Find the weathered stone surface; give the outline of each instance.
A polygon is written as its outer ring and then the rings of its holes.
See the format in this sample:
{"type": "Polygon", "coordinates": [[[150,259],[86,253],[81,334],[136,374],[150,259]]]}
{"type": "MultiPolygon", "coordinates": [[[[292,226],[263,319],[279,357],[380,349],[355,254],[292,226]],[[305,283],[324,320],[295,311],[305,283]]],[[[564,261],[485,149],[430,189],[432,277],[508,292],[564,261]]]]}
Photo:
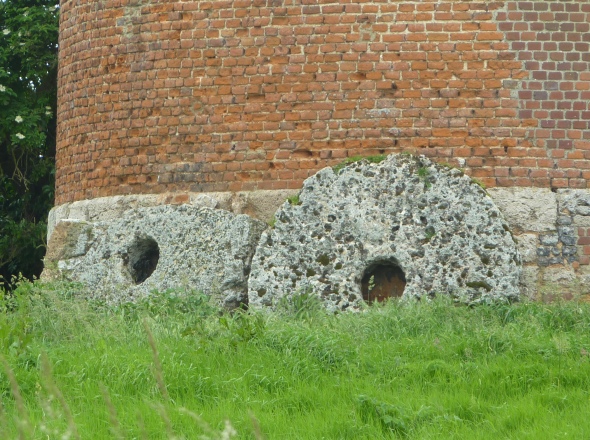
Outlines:
{"type": "Polygon", "coordinates": [[[83,221],[75,220],[69,220],[58,223],[55,227],[48,246],[48,250],[45,256],[45,261],[57,261],[82,256],[86,254],[93,239],[93,225],[83,221]]]}
{"type": "Polygon", "coordinates": [[[542,281],[546,289],[549,289],[559,287],[563,288],[564,287],[569,286],[576,281],[576,275],[573,269],[570,267],[566,269],[559,267],[551,267],[545,269],[542,273],[542,281]]]}
{"type": "Polygon", "coordinates": [[[583,287],[580,283],[581,279],[577,277],[574,269],[570,266],[553,266],[542,269],[539,291],[539,299],[546,301],[552,301],[556,299],[570,299],[585,294],[583,287]]]}
{"type": "Polygon", "coordinates": [[[559,213],[565,218],[569,217],[570,221],[568,224],[572,224],[576,227],[590,227],[590,192],[586,189],[563,189],[558,191],[559,213]]]}
{"type": "Polygon", "coordinates": [[[487,191],[503,214],[514,232],[542,232],[555,231],[557,219],[557,205],[556,194],[547,189],[539,188],[492,188],[487,191]]]}
{"type": "Polygon", "coordinates": [[[514,238],[517,244],[517,248],[520,254],[523,263],[531,263],[535,261],[537,257],[537,248],[539,244],[539,238],[534,234],[522,234],[514,238]]]}
{"type": "Polygon", "coordinates": [[[590,295],[590,266],[585,266],[580,269],[579,278],[578,276],[579,294],[582,295],[590,295]]]}
{"type": "Polygon", "coordinates": [[[557,195],[558,193],[559,208],[561,213],[572,215],[572,216],[576,214],[584,216],[590,215],[589,209],[590,207],[590,193],[588,190],[580,189],[559,189],[557,195]]]}
{"type": "Polygon", "coordinates": [[[123,212],[119,218],[96,222],[66,221],[58,223],[52,235],[50,246],[51,252],[47,255],[45,277],[58,277],[80,282],[88,287],[89,296],[117,302],[135,299],[156,290],[163,290],[182,287],[201,291],[228,307],[234,307],[247,300],[247,281],[251,259],[265,224],[245,215],[235,215],[227,211],[187,205],[167,206],[134,209],[123,212]]]}
{"type": "Polygon", "coordinates": [[[230,210],[235,213],[243,213],[266,222],[271,221],[278,207],[282,205],[286,198],[297,194],[299,190],[261,190],[259,191],[242,192],[236,193],[232,199],[232,205],[230,210]]]}
{"type": "Polygon", "coordinates": [[[286,202],[277,212],[275,228],[264,232],[254,258],[249,283],[249,306],[274,306],[283,297],[297,292],[312,291],[322,298],[328,309],[337,310],[359,307],[362,303],[361,283],[366,272],[380,264],[396,265],[404,272],[406,284],[403,297],[419,297],[431,294],[449,294],[468,302],[475,302],[518,298],[521,261],[505,221],[490,197],[459,170],[439,166],[426,159],[400,155],[389,157],[378,165],[363,161],[348,166],[338,173],[328,167],[305,181],[298,204],[286,202]]]}
{"type": "Polygon", "coordinates": [[[105,197],[68,203],[57,206],[52,209],[48,218],[48,240],[50,239],[56,224],[63,220],[78,220],[90,222],[96,222],[120,218],[127,210],[165,205],[176,205],[183,204],[221,209],[237,214],[246,214],[254,218],[267,222],[271,220],[276,210],[284,201],[287,197],[297,194],[297,190],[259,190],[255,191],[206,193],[174,193],[133,195],[105,197]]]}
{"type": "Polygon", "coordinates": [[[48,220],[48,241],[50,241],[54,228],[61,220],[78,220],[90,222],[103,221],[120,218],[127,210],[143,207],[157,206],[160,197],[156,195],[130,195],[128,196],[117,196],[78,201],[73,203],[67,203],[53,208],[50,212],[48,220]]]}
{"type": "Polygon", "coordinates": [[[538,282],[540,270],[538,266],[534,266],[523,266],[522,271],[520,285],[521,295],[529,300],[533,300],[537,299],[538,291],[538,282]]]}
{"type": "Polygon", "coordinates": [[[590,228],[590,216],[586,216],[577,215],[573,216],[572,223],[577,227],[583,227],[590,228]]]}
{"type": "Polygon", "coordinates": [[[542,245],[547,246],[556,246],[559,241],[559,235],[556,233],[546,233],[548,234],[543,234],[539,235],[539,240],[542,245]]]}

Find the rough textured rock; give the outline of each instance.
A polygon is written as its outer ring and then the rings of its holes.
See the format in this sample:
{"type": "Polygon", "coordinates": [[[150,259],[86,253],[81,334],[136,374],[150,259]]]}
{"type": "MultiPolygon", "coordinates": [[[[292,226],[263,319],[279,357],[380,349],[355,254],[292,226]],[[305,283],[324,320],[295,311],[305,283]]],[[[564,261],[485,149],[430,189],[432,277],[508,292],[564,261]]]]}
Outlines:
{"type": "Polygon", "coordinates": [[[363,303],[361,286],[364,277],[379,265],[396,266],[404,272],[406,284],[403,297],[418,297],[435,294],[449,294],[468,302],[476,302],[518,298],[521,260],[501,213],[484,191],[459,170],[442,167],[424,158],[400,155],[391,156],[376,165],[362,160],[337,172],[328,167],[306,180],[298,199],[286,203],[277,211],[275,228],[264,232],[254,258],[249,283],[249,306],[275,306],[283,297],[299,292],[311,291],[320,296],[330,311],[358,307],[363,303]]]}
{"type": "Polygon", "coordinates": [[[578,215],[585,216],[590,216],[590,194],[587,190],[565,189],[558,190],[559,205],[560,213],[572,216],[578,215]]]}
{"type": "Polygon", "coordinates": [[[147,194],[105,197],[62,204],[53,208],[50,212],[48,219],[48,240],[50,239],[54,228],[60,221],[67,219],[94,222],[117,219],[123,216],[125,212],[131,209],[144,208],[165,205],[175,205],[184,204],[221,209],[237,214],[246,214],[257,219],[267,222],[271,220],[276,210],[284,201],[287,197],[297,194],[297,190],[257,190],[253,191],[206,193],[179,193],[147,194]]]}
{"type": "Polygon", "coordinates": [[[578,283],[579,289],[578,291],[579,295],[590,295],[590,266],[584,266],[580,271],[578,279],[578,283]]]}
{"type": "Polygon", "coordinates": [[[505,217],[514,233],[519,233],[525,231],[538,232],[555,231],[557,219],[557,205],[556,194],[548,190],[541,188],[490,188],[489,193],[492,198],[505,217]]]}
{"type": "Polygon", "coordinates": [[[527,233],[515,237],[515,241],[520,255],[523,263],[535,263],[537,256],[537,249],[539,245],[539,240],[538,235],[527,233]]]}
{"type": "Polygon", "coordinates": [[[538,282],[540,270],[539,266],[534,266],[523,266],[522,269],[520,284],[521,297],[523,297],[529,300],[533,300],[537,299],[538,289],[538,282]]]}
{"type": "Polygon", "coordinates": [[[245,215],[235,215],[223,210],[186,205],[168,206],[141,208],[126,211],[118,218],[92,223],[81,221],[63,221],[57,224],[49,244],[50,251],[46,258],[45,278],[58,277],[80,282],[87,286],[90,296],[113,302],[132,300],[156,290],[161,291],[173,288],[189,288],[213,296],[218,302],[230,308],[247,301],[247,282],[252,256],[261,233],[267,225],[245,215]]]}

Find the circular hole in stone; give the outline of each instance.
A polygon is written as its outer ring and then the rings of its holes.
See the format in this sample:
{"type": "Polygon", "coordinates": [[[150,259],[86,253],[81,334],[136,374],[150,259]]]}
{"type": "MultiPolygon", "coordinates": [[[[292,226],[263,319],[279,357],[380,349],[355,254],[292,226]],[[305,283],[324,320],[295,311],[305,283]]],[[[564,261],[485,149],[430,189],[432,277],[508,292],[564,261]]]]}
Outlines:
{"type": "Polygon", "coordinates": [[[152,275],[157,266],[159,258],[159,247],[156,241],[150,237],[142,237],[136,239],[130,247],[128,251],[127,268],[135,284],[140,284],[152,275]]]}
{"type": "Polygon", "coordinates": [[[402,296],[406,285],[406,280],[404,272],[397,264],[390,261],[379,261],[368,266],[363,275],[361,283],[361,289],[364,301],[368,303],[378,302],[382,302],[390,298],[398,298],[402,296]]]}

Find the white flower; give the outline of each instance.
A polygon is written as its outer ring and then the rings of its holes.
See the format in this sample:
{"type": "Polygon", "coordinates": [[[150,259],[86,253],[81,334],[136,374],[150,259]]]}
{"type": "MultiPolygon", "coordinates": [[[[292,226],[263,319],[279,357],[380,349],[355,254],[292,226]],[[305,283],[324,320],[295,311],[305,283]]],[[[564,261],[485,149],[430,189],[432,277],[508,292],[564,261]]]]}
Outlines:
{"type": "Polygon", "coordinates": [[[47,112],[46,110],[45,115],[50,116],[52,116],[52,112],[48,111],[47,112]]]}
{"type": "Polygon", "coordinates": [[[16,137],[21,140],[25,138],[25,136],[24,135],[20,133],[16,133],[15,137],[16,135],[16,137]]]}
{"type": "Polygon", "coordinates": [[[19,114],[17,117],[16,115],[15,122],[20,123],[24,122],[23,121],[23,119],[19,114]]]}
{"type": "Polygon", "coordinates": [[[9,35],[11,31],[8,29],[4,29],[3,31],[3,35],[9,35]]]}
{"type": "Polygon", "coordinates": [[[0,85],[0,92],[4,92],[6,91],[6,87],[2,85],[0,85]]]}

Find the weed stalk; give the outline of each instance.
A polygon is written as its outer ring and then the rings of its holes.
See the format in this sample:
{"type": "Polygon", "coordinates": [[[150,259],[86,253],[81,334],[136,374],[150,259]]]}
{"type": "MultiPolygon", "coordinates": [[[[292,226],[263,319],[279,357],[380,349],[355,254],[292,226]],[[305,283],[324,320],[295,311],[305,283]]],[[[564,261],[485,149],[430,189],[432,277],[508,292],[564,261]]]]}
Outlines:
{"type": "Polygon", "coordinates": [[[0,361],[3,365],[10,384],[12,394],[15,400],[18,416],[19,417],[17,423],[20,439],[25,440],[30,432],[31,428],[31,424],[25,407],[24,400],[22,396],[15,376],[6,359],[0,354],[0,361]]]}
{"type": "Polygon", "coordinates": [[[108,391],[105,386],[101,382],[100,386],[101,392],[107,408],[109,412],[109,420],[111,427],[111,431],[113,435],[117,440],[121,440],[124,438],[121,432],[119,420],[117,414],[116,409],[113,404],[108,391]]]}
{"type": "Polygon", "coordinates": [[[152,333],[146,320],[144,318],[143,323],[148,339],[149,344],[151,348],[153,356],[154,368],[154,373],[157,384],[160,392],[166,401],[170,401],[170,397],[166,386],[164,381],[163,372],[163,368],[160,360],[158,351],[155,340],[152,333]]]}
{"type": "Polygon", "coordinates": [[[252,423],[254,436],[256,440],[264,440],[264,436],[263,436],[260,424],[258,420],[252,412],[249,412],[250,419],[252,423]]]}
{"type": "Polygon", "coordinates": [[[49,392],[55,396],[58,400],[68,423],[68,428],[70,435],[74,438],[79,440],[80,438],[72,413],[63,395],[53,380],[51,364],[45,353],[44,352],[41,356],[42,375],[46,386],[49,392]]]}
{"type": "Polygon", "coordinates": [[[1,399],[0,400],[0,438],[7,438],[8,436],[6,432],[7,420],[5,409],[1,399]]]}

